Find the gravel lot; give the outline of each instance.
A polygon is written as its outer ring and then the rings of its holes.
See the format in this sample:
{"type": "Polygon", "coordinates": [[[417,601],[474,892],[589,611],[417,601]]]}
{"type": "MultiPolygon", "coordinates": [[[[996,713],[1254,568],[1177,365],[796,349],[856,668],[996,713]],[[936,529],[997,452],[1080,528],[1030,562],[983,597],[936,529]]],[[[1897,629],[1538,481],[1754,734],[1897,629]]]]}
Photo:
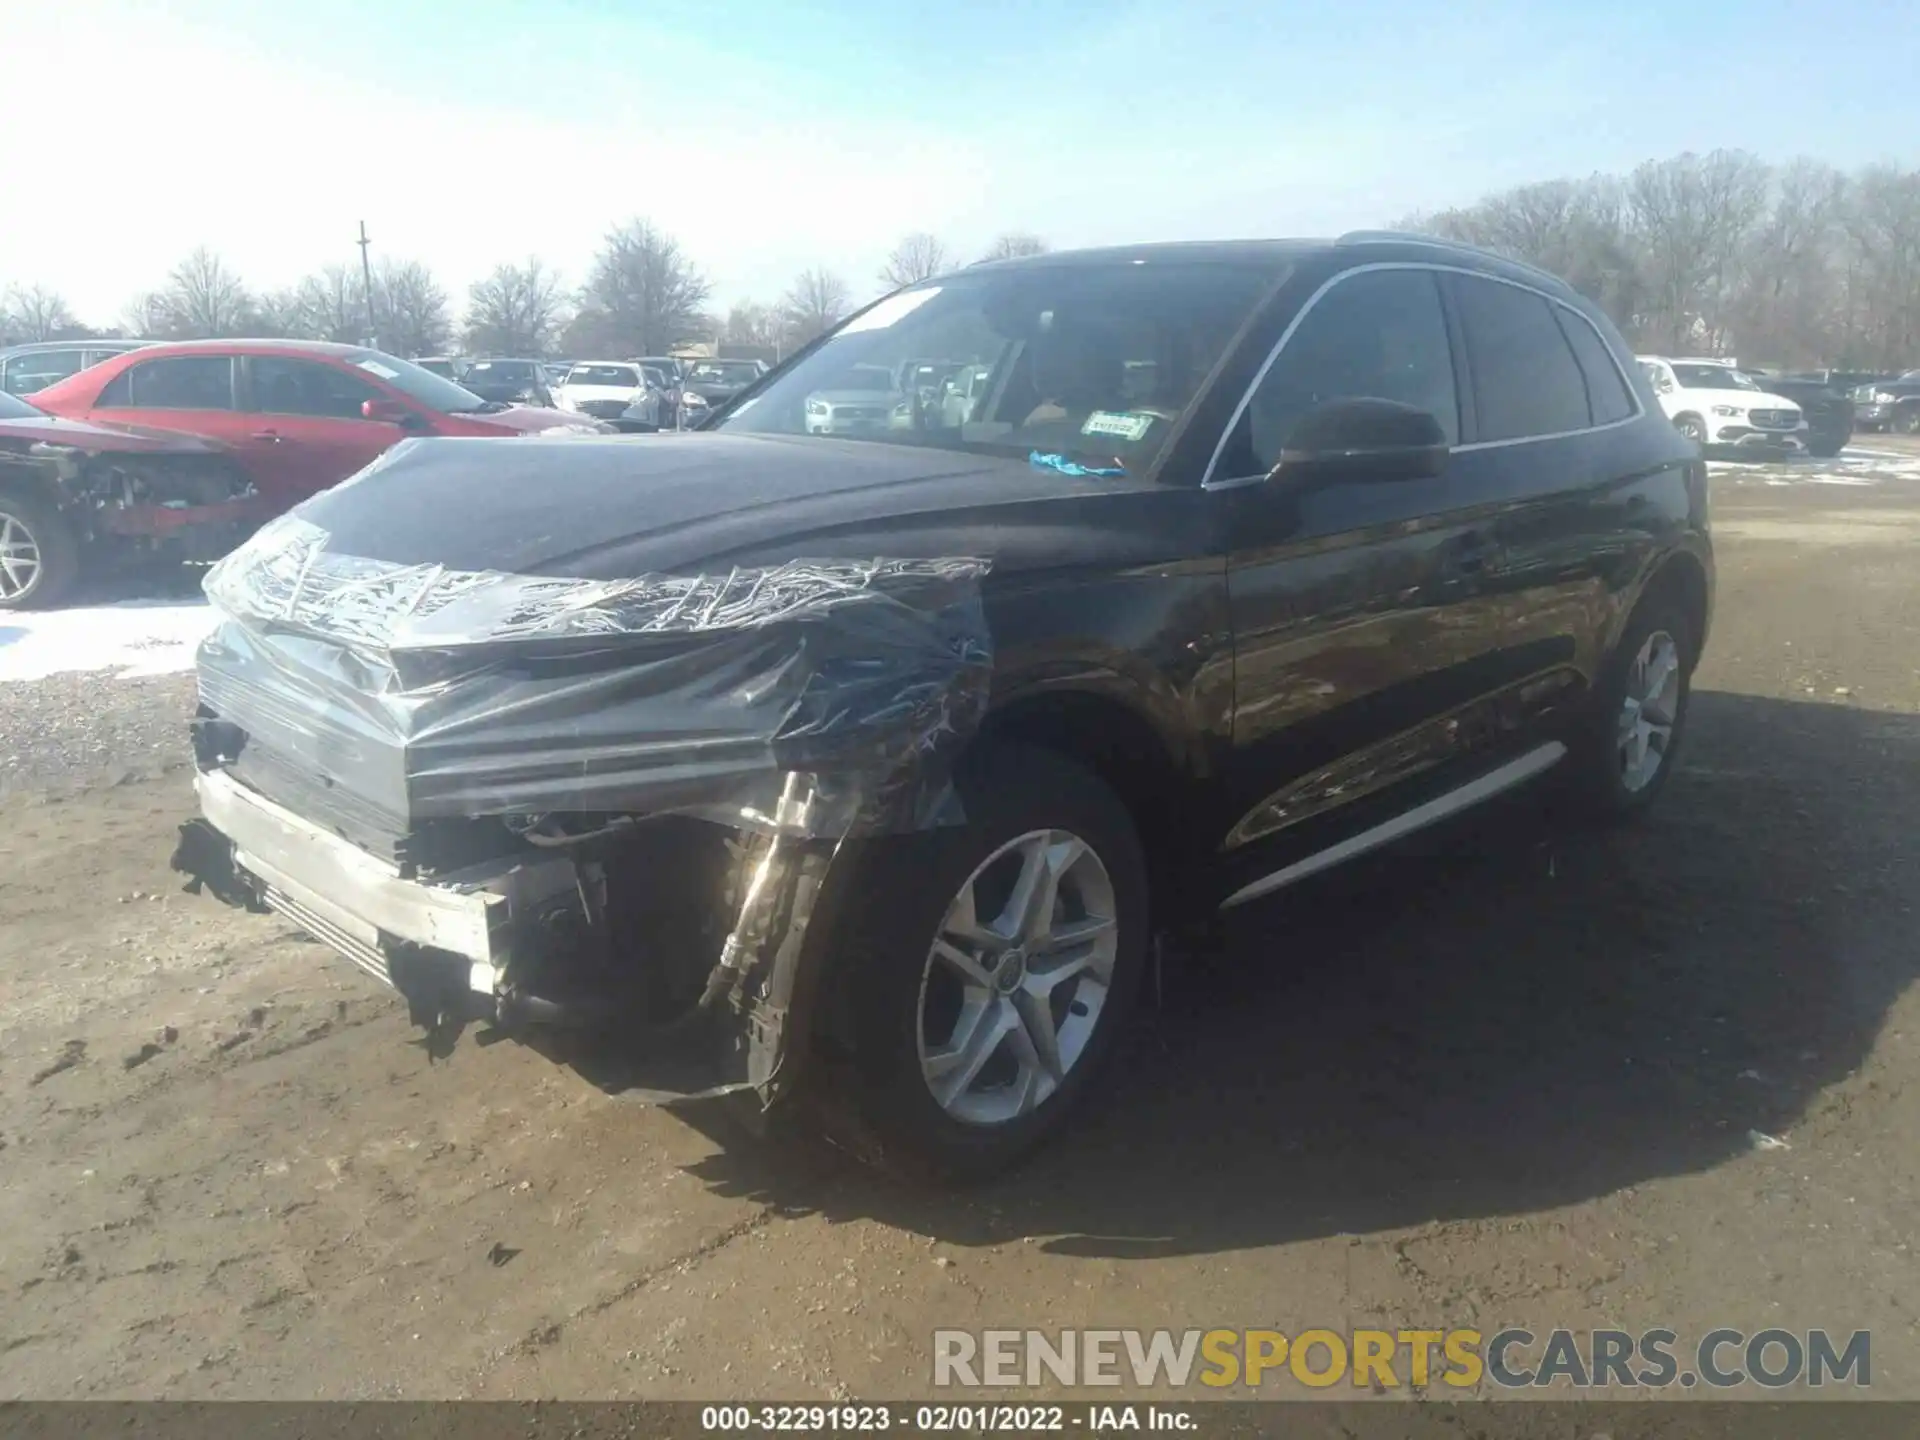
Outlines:
{"type": "Polygon", "coordinates": [[[1912,887],[1920,854],[1920,467],[1877,438],[1838,466],[1715,467],[1721,598],[1684,764],[1651,825],[1608,836],[1564,834],[1512,807],[1244,913],[1230,953],[1174,976],[1083,1128],[1019,1173],[984,1190],[940,1198],[893,1186],[813,1149],[722,1147],[717,1121],[624,1103],[515,1045],[474,1046],[431,1062],[390,996],[274,920],[180,894],[165,869],[174,828],[190,807],[179,726],[191,699],[187,679],[67,675],[0,685],[0,1376],[1,1397],[890,1397],[925,1392],[935,1326],[1568,1326],[1871,1329],[1875,1395],[1920,1398],[1920,1270],[1912,1224],[1920,1194],[1920,1005],[1912,887]]]}

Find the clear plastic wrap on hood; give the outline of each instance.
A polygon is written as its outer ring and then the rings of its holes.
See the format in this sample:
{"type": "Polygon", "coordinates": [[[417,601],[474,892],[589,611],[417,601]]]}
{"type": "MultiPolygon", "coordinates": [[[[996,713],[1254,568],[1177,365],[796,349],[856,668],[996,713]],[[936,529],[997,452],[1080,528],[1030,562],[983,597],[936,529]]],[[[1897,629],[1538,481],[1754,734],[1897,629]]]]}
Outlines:
{"type": "Polygon", "coordinates": [[[959,818],[943,760],[976,729],[986,704],[993,654],[979,593],[986,562],[969,558],[794,561],[774,566],[602,581],[400,565],[334,552],[326,532],[295,514],[267,526],[210,572],[205,589],[223,618],[199,653],[202,700],[285,771],[316,775],[341,807],[373,815],[398,832],[441,817],[561,813],[691,813],[745,828],[818,837],[921,828],[959,818]],[[788,774],[810,776],[808,805],[779,805],[788,774]]]}

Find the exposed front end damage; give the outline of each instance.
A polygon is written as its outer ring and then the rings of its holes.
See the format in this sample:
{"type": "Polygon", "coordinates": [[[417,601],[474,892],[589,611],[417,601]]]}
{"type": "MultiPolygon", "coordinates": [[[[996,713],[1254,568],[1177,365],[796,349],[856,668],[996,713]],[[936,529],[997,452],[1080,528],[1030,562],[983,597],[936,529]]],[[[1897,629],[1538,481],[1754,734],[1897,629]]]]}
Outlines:
{"type": "Polygon", "coordinates": [[[259,508],[253,487],[231,458],[216,448],[172,437],[163,449],[129,449],[42,440],[0,444],[0,483],[9,483],[40,496],[66,519],[79,543],[93,547],[160,554],[184,561],[212,560],[227,552],[244,536],[259,508]]]}
{"type": "Polygon", "coordinates": [[[452,571],[342,556],[297,512],[267,527],[210,574],[206,587],[223,619],[200,653],[201,714],[194,725],[201,817],[184,827],[174,864],[199,888],[229,902],[278,912],[407,998],[414,1020],[446,1036],[473,1020],[531,1037],[576,1027],[614,1036],[634,1062],[624,1089],[665,1099],[752,1089],[770,1104],[794,1078],[796,1011],[822,947],[806,944],[816,899],[844,843],[959,819],[945,766],[984,713],[991,658],[975,560],[827,562],[611,581],[452,571]]]}

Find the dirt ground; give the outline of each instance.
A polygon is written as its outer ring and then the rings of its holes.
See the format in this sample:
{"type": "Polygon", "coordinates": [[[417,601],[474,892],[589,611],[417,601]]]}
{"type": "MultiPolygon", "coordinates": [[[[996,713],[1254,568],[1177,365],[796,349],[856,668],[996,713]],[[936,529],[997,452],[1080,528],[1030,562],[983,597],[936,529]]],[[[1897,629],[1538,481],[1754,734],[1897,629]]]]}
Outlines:
{"type": "MultiPolygon", "coordinates": [[[[1919,1397],[1920,959],[1913,904],[1920,835],[1920,483],[1801,484],[1758,469],[1715,476],[1721,590],[1683,765],[1651,824],[1608,836],[1561,833],[1516,813],[1488,817],[1244,913],[1229,953],[1172,976],[1082,1126],[1013,1177],[965,1195],[932,1196],[886,1182],[811,1147],[742,1147],[710,1120],[623,1102],[512,1043],[428,1059],[394,998],[284,925],[181,894],[165,865],[190,796],[181,755],[111,753],[138,725],[102,732],[59,777],[23,760],[0,827],[0,1389],[4,1397],[898,1397],[926,1392],[936,1326],[1624,1327],[1871,1330],[1875,1395],[1919,1397]]],[[[50,726],[93,724],[102,705],[181,706],[186,683],[93,680],[82,701],[41,709],[15,755],[42,755],[50,726]]]]}

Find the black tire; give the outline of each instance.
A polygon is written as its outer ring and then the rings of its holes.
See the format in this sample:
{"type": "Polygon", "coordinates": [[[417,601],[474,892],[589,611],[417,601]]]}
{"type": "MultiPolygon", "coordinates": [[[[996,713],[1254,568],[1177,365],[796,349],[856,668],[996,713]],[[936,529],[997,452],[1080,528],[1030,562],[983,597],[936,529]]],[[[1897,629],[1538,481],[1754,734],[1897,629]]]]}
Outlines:
{"type": "Polygon", "coordinates": [[[1704,448],[1706,441],[1706,430],[1703,422],[1699,417],[1689,414],[1684,414],[1675,418],[1673,423],[1677,431],[1684,437],[1704,448]]]}
{"type": "Polygon", "coordinates": [[[1635,610],[1601,672],[1588,713],[1570,745],[1565,774],[1577,810],[1588,818],[1605,823],[1635,819],[1650,809],[1669,781],[1684,740],[1690,701],[1691,680],[1697,659],[1697,619],[1676,592],[1664,587],[1646,596],[1635,610]],[[1677,698],[1673,704],[1671,729],[1658,765],[1646,782],[1635,786],[1628,781],[1619,730],[1637,660],[1651,638],[1663,634],[1671,638],[1678,659],[1677,698]]]}
{"type": "Polygon", "coordinates": [[[1844,435],[1836,438],[1814,442],[1809,445],[1809,454],[1815,458],[1828,459],[1836,457],[1844,448],[1851,436],[1844,435]]]}
{"type": "Polygon", "coordinates": [[[1909,434],[1920,434],[1920,404],[1906,408],[1897,415],[1892,429],[1898,432],[1909,434]]]}
{"type": "Polygon", "coordinates": [[[953,1185],[978,1181],[1008,1166],[1060,1129],[1109,1058],[1136,999],[1148,952],[1148,873],[1129,812],[1103,782],[1056,751],[1003,743],[983,749],[964,763],[954,780],[966,815],[966,824],[870,843],[856,859],[843,920],[826,942],[850,1053],[830,1069],[835,1093],[825,1098],[822,1119],[860,1157],[916,1180],[953,1185]],[[923,989],[930,949],[951,903],[979,866],[1010,840],[1044,828],[1070,831],[1094,852],[1111,880],[1117,941],[1110,986],[1084,1047],[1051,1094],[1025,1115],[997,1124],[968,1124],[942,1109],[924,1078],[920,1053],[923,989]]]}
{"type": "Polygon", "coordinates": [[[0,489],[0,535],[6,534],[9,523],[28,536],[39,560],[32,574],[17,591],[12,583],[0,584],[0,610],[21,610],[45,608],[59,603],[78,578],[80,570],[79,541],[70,524],[55,507],[35,495],[15,489],[0,489]]]}

